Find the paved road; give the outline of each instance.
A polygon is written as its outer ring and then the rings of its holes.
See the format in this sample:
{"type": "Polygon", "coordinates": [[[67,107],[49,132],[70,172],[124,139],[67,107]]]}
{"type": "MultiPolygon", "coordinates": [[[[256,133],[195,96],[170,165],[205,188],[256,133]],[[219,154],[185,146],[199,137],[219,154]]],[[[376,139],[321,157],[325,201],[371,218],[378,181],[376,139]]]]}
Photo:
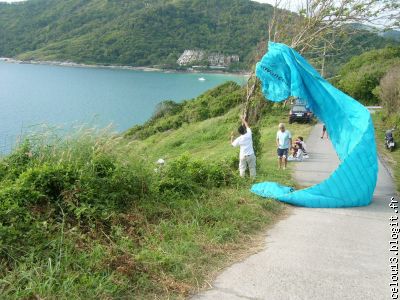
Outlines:
{"type": "MultiPolygon", "coordinates": [[[[390,238],[389,219],[392,211],[387,207],[390,197],[394,195],[395,191],[392,179],[384,167],[380,165],[379,179],[372,206],[360,208],[340,209],[318,209],[294,208],[289,217],[276,224],[268,233],[265,240],[265,249],[224,270],[212,284],[212,289],[193,297],[194,300],[226,300],[261,299],[273,300],[300,299],[336,300],[355,299],[370,300],[390,299],[389,282],[390,278],[389,257],[389,243],[390,238]]],[[[338,159],[329,141],[320,139],[321,125],[316,125],[308,141],[311,159],[296,165],[295,176],[301,185],[306,186],[318,182],[327,177],[337,167],[338,159]]]]}

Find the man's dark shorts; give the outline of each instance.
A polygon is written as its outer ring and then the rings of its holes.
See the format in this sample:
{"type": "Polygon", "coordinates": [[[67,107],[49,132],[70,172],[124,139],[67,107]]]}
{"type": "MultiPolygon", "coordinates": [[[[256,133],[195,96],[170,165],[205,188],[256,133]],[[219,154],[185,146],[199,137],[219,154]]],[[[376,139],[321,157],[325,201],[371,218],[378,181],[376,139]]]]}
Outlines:
{"type": "Polygon", "coordinates": [[[282,149],[278,148],[277,151],[278,156],[279,158],[283,157],[287,158],[288,156],[288,149],[286,148],[287,149],[282,149]]]}

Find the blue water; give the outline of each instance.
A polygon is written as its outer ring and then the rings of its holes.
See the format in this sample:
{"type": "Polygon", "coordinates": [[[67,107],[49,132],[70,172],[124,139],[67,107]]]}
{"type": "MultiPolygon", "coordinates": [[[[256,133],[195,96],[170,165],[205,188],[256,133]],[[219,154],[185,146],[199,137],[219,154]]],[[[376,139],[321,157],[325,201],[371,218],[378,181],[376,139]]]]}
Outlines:
{"type": "Polygon", "coordinates": [[[0,62],[0,148],[34,125],[45,124],[52,126],[59,126],[67,128],[72,125],[88,123],[94,126],[104,127],[112,123],[117,131],[121,132],[137,124],[145,122],[151,115],[157,103],[163,100],[171,99],[177,102],[195,97],[207,90],[229,80],[244,84],[244,76],[234,75],[149,72],[115,69],[93,68],[77,68],[43,65],[16,64],[0,62]],[[207,81],[199,81],[198,77],[204,77],[207,81]]]}

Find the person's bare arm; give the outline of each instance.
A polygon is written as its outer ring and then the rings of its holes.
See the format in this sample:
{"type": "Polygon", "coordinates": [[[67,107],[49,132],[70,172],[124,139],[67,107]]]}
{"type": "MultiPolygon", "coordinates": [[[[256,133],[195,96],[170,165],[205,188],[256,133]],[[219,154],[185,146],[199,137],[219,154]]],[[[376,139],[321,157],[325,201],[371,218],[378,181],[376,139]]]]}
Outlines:
{"type": "Polygon", "coordinates": [[[244,116],[241,117],[242,123],[246,128],[250,128],[249,125],[244,116]]]}
{"type": "Polygon", "coordinates": [[[232,130],[231,135],[231,140],[230,144],[232,145],[234,140],[234,133],[232,130]]]}

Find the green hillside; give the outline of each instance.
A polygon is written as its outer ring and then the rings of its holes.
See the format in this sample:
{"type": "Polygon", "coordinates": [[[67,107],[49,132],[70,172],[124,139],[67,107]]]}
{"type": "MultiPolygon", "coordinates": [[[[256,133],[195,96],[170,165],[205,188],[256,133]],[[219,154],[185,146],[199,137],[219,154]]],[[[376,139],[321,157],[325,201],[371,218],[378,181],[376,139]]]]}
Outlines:
{"type": "MultiPolygon", "coordinates": [[[[275,201],[258,198],[249,192],[251,181],[237,177],[238,150],[230,147],[230,132],[236,130],[241,107],[238,97],[246,91],[234,83],[228,83],[185,103],[177,110],[172,103],[159,107],[151,121],[122,137],[87,129],[60,140],[50,133],[31,136],[10,155],[0,160],[0,292],[4,299],[182,299],[206,284],[222,268],[257,244],[257,236],[282,213],[283,205],[275,201]],[[175,116],[183,121],[173,127],[156,126],[175,116]],[[162,157],[167,161],[164,168],[158,169],[155,160],[162,157]],[[227,105],[223,110],[217,102],[224,99],[227,105]],[[201,115],[189,113],[203,111],[201,115]]],[[[269,104],[263,100],[260,113],[260,122],[251,121],[258,158],[258,180],[278,181],[284,184],[294,184],[289,171],[276,171],[275,136],[278,122],[287,120],[287,107],[269,104]]],[[[306,136],[310,129],[310,125],[293,125],[289,128],[294,134],[306,136]]],[[[262,98],[259,90],[254,98],[256,102],[262,98]]]]}
{"type": "MultiPolygon", "coordinates": [[[[272,13],[272,6],[248,0],[171,0],[167,1],[155,0],[116,0],[112,1],[102,0],[30,0],[12,4],[0,3],[0,56],[24,59],[71,61],[79,63],[142,66],[176,67],[176,60],[185,49],[202,49],[207,51],[229,55],[238,54],[242,62],[235,65],[234,69],[249,69],[253,62],[253,52],[259,42],[267,39],[267,25],[272,13]]],[[[353,42],[334,54],[334,58],[328,59],[326,68],[334,72],[338,64],[345,62],[352,56],[359,54],[366,50],[382,47],[386,44],[387,40],[367,31],[363,31],[353,38],[353,42]]],[[[313,56],[317,68],[321,59],[313,56]]]]}
{"type": "Polygon", "coordinates": [[[387,72],[391,68],[397,65],[400,65],[400,47],[389,47],[382,49],[369,51],[354,57],[339,70],[338,77],[334,79],[334,84],[340,89],[366,105],[379,104],[380,100],[377,94],[376,88],[378,87],[381,79],[387,72]]]}
{"type": "Polygon", "coordinates": [[[398,30],[390,30],[386,31],[380,34],[383,36],[383,37],[395,40],[399,42],[400,42],[400,31],[398,30]]]}
{"type": "Polygon", "coordinates": [[[271,14],[271,7],[247,0],[214,0],[205,2],[201,0],[162,1],[154,0],[113,1],[101,0],[30,0],[25,3],[13,5],[0,4],[0,56],[15,56],[24,53],[21,57],[25,59],[30,58],[52,60],[71,60],[77,62],[132,65],[137,66],[167,64],[175,64],[176,60],[185,49],[202,49],[227,54],[237,54],[246,62],[255,46],[265,35],[265,25],[271,14]]]}

